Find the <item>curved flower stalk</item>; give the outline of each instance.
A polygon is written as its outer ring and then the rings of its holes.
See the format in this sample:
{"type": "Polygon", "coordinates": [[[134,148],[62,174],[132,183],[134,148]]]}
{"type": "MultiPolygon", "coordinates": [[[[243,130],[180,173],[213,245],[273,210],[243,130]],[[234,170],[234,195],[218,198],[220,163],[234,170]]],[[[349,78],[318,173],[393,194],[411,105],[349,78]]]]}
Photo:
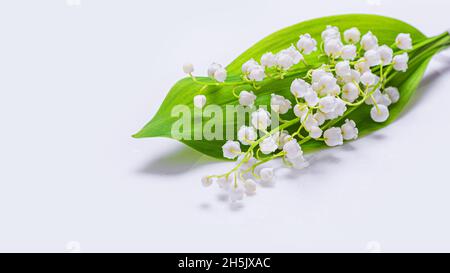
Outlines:
{"type": "MultiPolygon", "coordinates": [[[[303,169],[309,165],[303,153],[317,148],[338,146],[387,125],[395,119],[409,100],[418,84],[429,61],[434,54],[450,45],[450,36],[447,32],[431,38],[427,38],[411,26],[390,18],[367,15],[348,15],[344,16],[327,17],[305,22],[281,31],[263,40],[226,67],[214,62],[207,70],[208,77],[194,76],[194,65],[185,63],[183,70],[190,78],[181,81],[174,87],[159,110],[157,116],[134,137],[169,136],[168,124],[175,124],[169,117],[168,108],[181,101],[191,105],[194,112],[203,112],[211,105],[238,104],[250,113],[250,117],[242,124],[231,122],[237,133],[227,140],[204,140],[180,139],[185,143],[206,154],[236,161],[235,166],[225,173],[205,175],[201,181],[204,186],[215,184],[229,193],[230,200],[239,201],[246,195],[254,195],[259,183],[271,183],[275,177],[275,170],[265,164],[279,158],[287,168],[303,169]],[[381,25],[390,30],[377,35],[380,31],[375,25],[381,25]],[[329,24],[333,22],[339,22],[340,26],[329,24]]],[[[194,129],[188,132],[189,136],[195,134],[194,129]]],[[[193,121],[198,122],[198,118],[192,117],[193,121]]]]}

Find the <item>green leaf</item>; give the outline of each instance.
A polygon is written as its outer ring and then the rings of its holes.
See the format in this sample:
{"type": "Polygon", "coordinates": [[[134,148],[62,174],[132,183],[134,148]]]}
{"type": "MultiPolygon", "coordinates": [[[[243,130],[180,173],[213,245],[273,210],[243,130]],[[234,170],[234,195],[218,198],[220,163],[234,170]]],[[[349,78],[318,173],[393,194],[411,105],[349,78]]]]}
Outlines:
{"type": "MultiPolygon", "coordinates": [[[[355,14],[326,17],[306,21],[283,29],[268,36],[247,50],[227,66],[228,76],[227,81],[240,81],[241,65],[252,58],[259,60],[261,55],[269,51],[276,52],[296,43],[300,34],[308,33],[319,42],[321,33],[327,25],[337,26],[341,31],[353,27],[359,28],[362,34],[371,31],[377,36],[380,44],[392,45],[398,33],[410,33],[414,43],[430,43],[419,50],[410,53],[409,69],[404,73],[395,73],[388,84],[399,88],[401,95],[400,101],[390,107],[390,117],[385,123],[376,123],[371,120],[369,115],[370,107],[364,104],[341,119],[350,118],[356,122],[361,136],[366,135],[387,125],[396,119],[410,100],[420,81],[432,56],[442,49],[449,46],[450,35],[446,34],[432,38],[428,38],[413,26],[395,19],[376,15],[365,15],[355,14]]],[[[172,124],[177,121],[179,117],[171,117],[171,111],[175,105],[187,105],[193,111],[193,97],[197,95],[202,85],[195,83],[189,78],[184,78],[176,83],[169,92],[153,119],[133,136],[137,138],[150,137],[171,137],[172,124]]],[[[261,89],[254,91],[257,96],[256,105],[268,105],[272,92],[292,99],[289,89],[292,79],[305,76],[309,67],[296,70],[297,75],[287,77],[283,80],[264,80],[261,89]]],[[[232,95],[232,87],[227,86],[219,87],[213,86],[207,88],[203,93],[207,98],[207,104],[215,104],[224,108],[227,105],[239,105],[238,100],[232,95]]],[[[226,140],[180,140],[185,144],[204,154],[218,158],[223,158],[221,147],[226,140]]],[[[311,140],[301,146],[306,152],[325,148],[324,142],[311,140]]],[[[322,61],[318,57],[319,52],[304,57],[310,66],[319,66],[322,61]]],[[[282,118],[289,119],[294,117],[291,111],[282,118]]],[[[297,128],[293,127],[288,130],[293,133],[297,128]]],[[[209,81],[209,78],[198,78],[203,81],[209,81]]],[[[194,135],[194,129],[189,134],[194,135]]],[[[236,126],[234,120],[232,126],[236,126]]],[[[225,128],[230,124],[224,124],[225,128]]]]}

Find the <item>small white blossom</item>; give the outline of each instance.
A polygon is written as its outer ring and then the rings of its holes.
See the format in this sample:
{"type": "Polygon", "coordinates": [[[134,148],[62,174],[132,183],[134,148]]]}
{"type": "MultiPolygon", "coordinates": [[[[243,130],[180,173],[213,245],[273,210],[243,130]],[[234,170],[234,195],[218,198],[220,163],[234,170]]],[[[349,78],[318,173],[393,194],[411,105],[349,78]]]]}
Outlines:
{"type": "Polygon", "coordinates": [[[353,60],[357,55],[357,50],[355,45],[351,44],[350,45],[346,45],[342,47],[341,57],[345,60],[353,60]]]}
{"type": "Polygon", "coordinates": [[[325,30],[322,32],[321,36],[323,41],[325,42],[332,39],[340,40],[340,33],[338,27],[332,26],[327,26],[325,30]]]}
{"type": "Polygon", "coordinates": [[[336,100],[334,97],[330,96],[325,96],[327,97],[320,98],[319,101],[319,107],[320,111],[326,114],[334,111],[336,107],[336,100]]]}
{"type": "Polygon", "coordinates": [[[372,67],[380,64],[381,63],[380,54],[378,50],[376,49],[371,49],[367,51],[366,51],[364,55],[364,58],[367,62],[370,67],[372,67]]]}
{"type": "Polygon", "coordinates": [[[381,63],[384,65],[387,65],[391,63],[393,58],[393,52],[392,48],[391,48],[386,45],[383,45],[378,48],[378,52],[380,56],[381,63]]]}
{"type": "Polygon", "coordinates": [[[405,72],[408,68],[408,63],[409,57],[407,53],[406,52],[402,54],[394,56],[393,61],[393,66],[395,70],[405,72]]]}
{"type": "Polygon", "coordinates": [[[251,195],[255,193],[256,191],[256,182],[252,179],[247,179],[244,181],[244,185],[245,191],[248,195],[251,195]]]}
{"type": "Polygon", "coordinates": [[[318,69],[313,70],[311,75],[312,77],[312,82],[314,83],[318,83],[321,78],[326,75],[329,75],[334,76],[331,73],[327,72],[323,69],[322,68],[318,68],[318,69]]]}
{"type": "Polygon", "coordinates": [[[320,138],[321,137],[323,132],[322,129],[317,126],[312,126],[309,132],[309,136],[314,139],[320,138]]]}
{"type": "Polygon", "coordinates": [[[269,137],[267,137],[259,144],[261,152],[264,154],[269,154],[275,151],[278,147],[276,140],[271,136],[269,137]]]}
{"type": "Polygon", "coordinates": [[[261,65],[265,66],[266,67],[272,67],[276,65],[276,57],[272,52],[268,52],[268,53],[263,54],[261,58],[261,65]]]}
{"type": "Polygon", "coordinates": [[[412,40],[410,34],[400,33],[396,38],[395,43],[398,48],[403,50],[407,50],[412,49],[412,40]]]}
{"type": "Polygon", "coordinates": [[[251,106],[253,105],[256,98],[256,95],[251,91],[247,91],[243,90],[245,91],[241,91],[239,95],[239,101],[240,105],[245,106],[251,106]]]}
{"type": "Polygon", "coordinates": [[[342,89],[342,98],[351,103],[355,101],[359,96],[359,87],[352,82],[348,82],[350,83],[345,84],[342,89]]]}
{"type": "Polygon", "coordinates": [[[282,96],[274,94],[272,94],[270,103],[272,111],[273,111],[280,114],[285,114],[291,107],[291,102],[287,99],[286,99],[282,96]]]}
{"type": "Polygon", "coordinates": [[[209,187],[213,182],[213,178],[208,176],[204,176],[203,178],[202,176],[201,182],[204,187],[209,187]]]}
{"type": "Polygon", "coordinates": [[[240,164],[241,164],[240,169],[243,170],[247,170],[253,166],[253,165],[257,163],[257,159],[253,157],[248,158],[245,153],[238,156],[237,163],[240,164]]]}
{"type": "Polygon", "coordinates": [[[355,44],[359,42],[361,34],[359,30],[355,27],[353,27],[344,31],[344,41],[348,43],[355,44]]]}
{"type": "Polygon", "coordinates": [[[203,108],[203,107],[206,103],[206,97],[203,95],[196,95],[193,100],[193,103],[195,107],[200,109],[203,108]]]}
{"type": "Polygon", "coordinates": [[[248,60],[250,61],[245,62],[242,66],[242,73],[246,75],[256,66],[259,66],[258,62],[253,59],[248,60]]]}
{"type": "Polygon", "coordinates": [[[340,88],[338,84],[337,86],[337,80],[334,76],[329,74],[325,74],[325,75],[321,77],[318,83],[312,85],[313,89],[321,96],[332,95],[338,95],[340,92],[340,88]]]}
{"type": "Polygon", "coordinates": [[[343,143],[343,138],[342,133],[340,128],[336,127],[332,127],[332,128],[326,130],[323,135],[325,142],[328,146],[335,146],[342,145],[343,143]]]}
{"type": "Polygon", "coordinates": [[[257,129],[262,130],[266,130],[268,126],[269,126],[271,122],[271,118],[269,113],[265,110],[263,108],[259,108],[259,109],[251,114],[251,121],[253,126],[257,129]]]}
{"type": "Polygon", "coordinates": [[[319,126],[323,125],[326,120],[326,115],[320,111],[317,111],[313,116],[316,121],[318,122],[318,126],[319,126]]]}
{"type": "Polygon", "coordinates": [[[260,81],[264,80],[265,76],[265,71],[263,66],[257,65],[259,66],[254,66],[250,71],[248,75],[248,79],[252,80],[253,81],[260,81]]]}
{"type": "Polygon", "coordinates": [[[238,134],[238,140],[244,145],[250,145],[253,140],[254,142],[257,138],[257,134],[256,130],[252,127],[248,127],[244,125],[239,129],[238,134]]]}
{"type": "Polygon", "coordinates": [[[310,131],[312,127],[320,126],[318,125],[318,121],[311,115],[308,115],[308,116],[303,119],[305,120],[302,120],[302,123],[306,130],[309,131],[310,131]]]}
{"type": "Polygon", "coordinates": [[[309,164],[305,159],[303,156],[298,157],[293,159],[287,159],[287,161],[292,165],[290,166],[298,170],[301,170],[309,166],[309,164]]]}
{"type": "Polygon", "coordinates": [[[373,106],[370,112],[371,118],[376,122],[383,122],[387,120],[389,116],[389,112],[388,108],[384,105],[378,104],[377,106],[373,106]]]}
{"type": "Polygon", "coordinates": [[[283,52],[287,53],[292,59],[294,64],[298,64],[300,61],[304,60],[304,58],[302,54],[292,45],[287,49],[283,50],[283,52]]]}
{"type": "Polygon", "coordinates": [[[296,140],[294,139],[293,139],[289,141],[283,146],[283,151],[287,154],[285,154],[287,158],[292,159],[303,155],[303,152],[300,146],[296,140]]]}
{"type": "Polygon", "coordinates": [[[296,104],[293,109],[294,113],[297,117],[302,118],[308,113],[309,109],[306,104],[296,104]]]}
{"type": "Polygon", "coordinates": [[[346,119],[345,123],[341,126],[341,128],[343,139],[348,140],[356,139],[358,136],[358,130],[354,121],[352,120],[346,119]]]}
{"type": "Polygon", "coordinates": [[[338,58],[342,53],[342,49],[343,45],[342,45],[341,41],[340,41],[336,39],[331,39],[326,41],[324,47],[325,53],[329,56],[333,58],[338,58]]]}
{"type": "Polygon", "coordinates": [[[183,72],[187,74],[189,74],[193,73],[194,69],[194,67],[192,63],[185,63],[183,66],[183,72]]]}
{"type": "Polygon", "coordinates": [[[214,76],[217,70],[222,68],[222,66],[220,64],[216,63],[212,63],[208,68],[207,73],[210,78],[214,78],[214,76]]]}
{"type": "Polygon", "coordinates": [[[351,72],[351,70],[350,65],[348,61],[340,61],[342,62],[338,62],[335,66],[335,71],[337,75],[343,77],[350,74],[351,72]]]}
{"type": "Polygon", "coordinates": [[[318,103],[319,102],[319,98],[316,92],[315,92],[310,88],[306,94],[305,93],[304,99],[307,104],[311,107],[315,107],[318,103]]]}
{"type": "Polygon", "coordinates": [[[281,52],[277,54],[276,57],[277,66],[285,70],[287,70],[293,66],[294,65],[294,61],[292,57],[289,54],[281,52]]]}
{"type": "Polygon", "coordinates": [[[382,99],[382,95],[379,89],[377,88],[374,92],[373,89],[369,89],[365,92],[367,93],[371,93],[371,94],[365,101],[366,104],[370,105],[374,105],[376,103],[380,103],[382,99]]]}
{"type": "Polygon", "coordinates": [[[234,202],[242,200],[244,196],[244,190],[243,188],[239,186],[235,186],[233,185],[229,190],[229,196],[231,201],[234,202]]]}
{"type": "Polygon", "coordinates": [[[363,49],[367,51],[371,49],[376,49],[378,46],[378,40],[376,36],[371,33],[370,31],[364,35],[361,39],[361,43],[360,43],[363,49]]]}
{"type": "Polygon", "coordinates": [[[259,175],[262,181],[268,183],[266,182],[271,182],[274,177],[274,172],[273,168],[264,168],[260,170],[259,175]]]}
{"type": "Polygon", "coordinates": [[[227,71],[223,68],[219,68],[215,71],[214,75],[214,79],[219,82],[224,82],[226,79],[227,75],[227,71]]]}
{"type": "Polygon", "coordinates": [[[389,97],[392,103],[397,103],[400,98],[400,94],[398,89],[394,87],[387,87],[384,91],[383,93],[387,94],[389,97]]]}
{"type": "Polygon", "coordinates": [[[309,54],[317,49],[316,47],[317,43],[315,39],[311,38],[310,34],[303,34],[305,35],[301,35],[298,42],[297,43],[297,48],[303,52],[305,54],[309,54]]]}
{"type": "Polygon", "coordinates": [[[303,98],[308,91],[311,85],[302,79],[295,79],[291,84],[290,90],[293,95],[298,98],[303,98]]]}
{"type": "Polygon", "coordinates": [[[334,110],[330,112],[325,114],[327,119],[331,120],[343,115],[347,109],[346,106],[345,102],[341,99],[339,98],[335,98],[335,106],[334,110]]]}
{"type": "Polygon", "coordinates": [[[361,75],[359,71],[352,69],[351,69],[350,73],[341,77],[340,76],[340,80],[342,84],[349,83],[354,83],[358,84],[360,81],[360,77],[361,75]]]}
{"type": "Polygon", "coordinates": [[[275,141],[278,147],[278,149],[282,148],[284,145],[286,143],[292,139],[292,138],[287,131],[283,131],[281,132],[277,132],[272,135],[272,137],[275,141]]]}
{"type": "Polygon", "coordinates": [[[230,140],[229,140],[222,146],[223,154],[223,155],[225,158],[232,159],[236,158],[241,152],[241,150],[239,142],[230,140]]]}
{"type": "Polygon", "coordinates": [[[361,59],[359,59],[354,66],[356,70],[362,73],[366,72],[370,70],[370,67],[367,61],[363,58],[361,59]]]}
{"type": "Polygon", "coordinates": [[[361,83],[365,85],[366,86],[370,86],[374,85],[377,81],[377,76],[370,71],[367,71],[362,74],[360,78],[361,83]]]}

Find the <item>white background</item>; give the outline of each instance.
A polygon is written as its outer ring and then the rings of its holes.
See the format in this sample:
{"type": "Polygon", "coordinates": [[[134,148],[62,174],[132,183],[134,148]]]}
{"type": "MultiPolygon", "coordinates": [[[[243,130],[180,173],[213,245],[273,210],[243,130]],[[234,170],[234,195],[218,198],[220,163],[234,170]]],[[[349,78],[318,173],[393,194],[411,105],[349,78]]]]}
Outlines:
{"type": "Polygon", "coordinates": [[[211,1],[207,1],[19,0],[0,3],[0,251],[70,251],[221,252],[388,251],[450,251],[450,181],[449,177],[450,89],[450,53],[443,52],[433,60],[411,106],[400,119],[387,128],[345,146],[313,155],[311,167],[303,172],[279,171],[275,188],[260,188],[257,195],[234,207],[223,201],[215,188],[201,188],[199,180],[202,175],[225,170],[233,165],[208,159],[170,139],[134,139],[130,137],[152,117],[171,86],[182,76],[181,64],[191,60],[201,72],[213,61],[226,64],[258,40],[279,29],[310,18],[346,13],[373,13],[391,16],[413,24],[429,36],[441,33],[450,27],[448,16],[450,5],[446,0],[408,1],[364,0],[330,1],[211,1]]]}

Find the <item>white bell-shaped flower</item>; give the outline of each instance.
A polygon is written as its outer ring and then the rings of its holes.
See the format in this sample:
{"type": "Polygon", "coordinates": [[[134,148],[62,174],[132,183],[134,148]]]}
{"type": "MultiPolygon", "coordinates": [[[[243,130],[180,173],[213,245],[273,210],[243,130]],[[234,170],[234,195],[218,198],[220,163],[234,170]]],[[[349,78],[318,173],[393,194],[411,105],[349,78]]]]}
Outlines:
{"type": "Polygon", "coordinates": [[[294,64],[298,64],[300,61],[304,60],[304,58],[302,54],[292,45],[289,48],[284,50],[284,52],[288,54],[292,59],[294,63],[294,64]]]}
{"type": "Polygon", "coordinates": [[[310,128],[309,135],[310,137],[314,139],[320,138],[321,137],[323,132],[321,128],[317,126],[313,126],[310,128]]]}
{"type": "Polygon", "coordinates": [[[307,103],[309,107],[314,107],[318,104],[319,100],[319,98],[316,92],[310,88],[309,88],[307,93],[305,94],[304,99],[306,103],[307,103]]]}
{"type": "Polygon", "coordinates": [[[242,65],[242,73],[246,75],[250,73],[250,72],[255,66],[259,66],[258,62],[253,59],[251,59],[249,60],[242,65]]]}
{"type": "Polygon", "coordinates": [[[294,139],[293,139],[289,141],[283,146],[283,151],[286,153],[285,156],[290,159],[292,159],[303,155],[303,152],[300,146],[296,140],[294,139]]]}
{"type": "Polygon", "coordinates": [[[206,103],[206,97],[203,95],[196,95],[193,99],[193,103],[195,107],[200,109],[203,108],[203,107],[206,103]]]}
{"type": "Polygon", "coordinates": [[[261,65],[265,66],[266,67],[272,67],[276,65],[276,57],[272,52],[268,52],[268,53],[263,54],[261,58],[261,65]]]}
{"type": "Polygon", "coordinates": [[[326,41],[324,47],[325,53],[329,56],[333,58],[337,58],[342,55],[342,50],[343,46],[340,40],[335,39],[331,39],[326,41]]]}
{"type": "Polygon", "coordinates": [[[237,185],[239,186],[232,185],[229,190],[229,197],[231,201],[232,202],[236,202],[242,200],[244,196],[244,190],[241,186],[237,185]]]}
{"type": "Polygon", "coordinates": [[[408,68],[408,63],[409,57],[407,53],[405,51],[405,53],[398,55],[394,56],[392,63],[393,63],[393,67],[395,70],[405,72],[408,68]]]}
{"type": "Polygon", "coordinates": [[[208,176],[204,176],[203,178],[202,176],[201,182],[204,187],[210,187],[208,186],[212,185],[213,181],[213,178],[208,176]]]}
{"type": "Polygon", "coordinates": [[[246,91],[244,90],[240,92],[239,97],[239,101],[240,105],[245,106],[251,106],[253,105],[256,98],[256,95],[251,91],[246,91]]]}
{"type": "Polygon", "coordinates": [[[313,116],[316,121],[318,122],[318,126],[319,126],[323,125],[326,120],[326,115],[320,111],[317,111],[313,116]]]}
{"type": "Polygon", "coordinates": [[[233,159],[240,155],[241,154],[241,150],[239,142],[230,140],[228,140],[222,147],[224,157],[229,159],[233,159]]]}
{"type": "Polygon", "coordinates": [[[274,94],[272,94],[270,103],[272,111],[281,114],[285,114],[291,107],[291,102],[287,99],[286,99],[282,96],[274,94]]]}
{"type": "Polygon", "coordinates": [[[379,49],[371,49],[367,51],[366,51],[364,55],[364,58],[367,62],[370,67],[376,66],[380,64],[381,62],[380,54],[378,50],[379,49]]]}
{"type": "Polygon", "coordinates": [[[309,109],[307,105],[303,104],[296,104],[293,109],[294,114],[298,117],[301,118],[303,118],[308,113],[309,109]]]}
{"type": "Polygon", "coordinates": [[[408,50],[412,49],[412,40],[410,34],[402,33],[401,33],[397,35],[395,42],[396,46],[400,49],[404,50],[408,50]]]}
{"type": "Polygon", "coordinates": [[[267,183],[272,181],[274,177],[274,169],[272,168],[262,168],[259,172],[260,179],[264,182],[266,182],[267,183]]]}
{"type": "Polygon", "coordinates": [[[323,134],[324,140],[327,145],[332,147],[335,146],[342,145],[343,143],[343,138],[342,133],[340,128],[336,127],[334,127],[327,129],[323,134]]]}
{"type": "Polygon", "coordinates": [[[363,49],[367,51],[372,49],[376,49],[378,46],[378,40],[376,36],[372,34],[372,32],[368,31],[361,39],[361,43],[360,43],[363,49]]]}
{"type": "Polygon", "coordinates": [[[291,84],[290,89],[291,93],[296,97],[299,98],[303,98],[308,91],[311,85],[302,79],[295,79],[291,84]]]}
{"type": "Polygon", "coordinates": [[[187,74],[189,74],[193,73],[194,69],[194,67],[192,63],[186,63],[184,64],[183,65],[183,72],[187,74]]]}
{"type": "Polygon", "coordinates": [[[332,26],[328,25],[324,31],[322,32],[321,36],[323,41],[325,42],[332,39],[340,40],[340,33],[338,27],[334,26],[332,26]]]}
{"type": "Polygon", "coordinates": [[[378,48],[379,57],[380,55],[381,64],[386,65],[390,64],[392,62],[393,56],[393,52],[392,48],[391,48],[386,45],[383,45],[378,48]]]}
{"type": "Polygon", "coordinates": [[[305,35],[301,35],[298,42],[297,43],[297,48],[302,52],[305,54],[309,54],[316,50],[317,49],[316,47],[317,43],[316,40],[311,37],[310,34],[303,34],[305,35]]]}
{"type": "Polygon", "coordinates": [[[324,113],[329,113],[335,110],[337,102],[336,98],[331,96],[325,96],[327,97],[320,98],[319,101],[319,110],[324,113]]]}
{"type": "Polygon", "coordinates": [[[377,83],[377,76],[370,71],[367,71],[363,73],[360,78],[361,83],[366,86],[371,86],[377,83]]]}
{"type": "Polygon", "coordinates": [[[314,83],[318,83],[321,78],[326,75],[330,75],[333,76],[332,74],[328,72],[321,68],[320,68],[313,70],[311,75],[312,77],[312,82],[314,83]]]}
{"type": "Polygon", "coordinates": [[[213,78],[214,78],[214,76],[217,70],[222,68],[222,65],[221,65],[217,63],[212,63],[208,68],[207,72],[208,76],[208,77],[213,78]]]}
{"type": "Polygon", "coordinates": [[[358,72],[362,73],[366,72],[370,70],[370,66],[367,61],[363,58],[361,59],[360,59],[355,63],[354,67],[358,72]]]}
{"type": "Polygon", "coordinates": [[[265,71],[263,66],[257,65],[259,66],[253,66],[248,75],[248,79],[253,81],[257,81],[258,82],[264,80],[265,76],[265,71]]]}
{"type": "Polygon", "coordinates": [[[351,103],[355,101],[359,96],[359,87],[352,82],[348,82],[350,83],[345,84],[342,89],[342,98],[351,103]]]}
{"type": "Polygon", "coordinates": [[[334,110],[328,113],[326,113],[326,118],[329,120],[334,119],[343,115],[347,109],[345,102],[341,99],[339,98],[335,98],[335,106],[334,110]]]}
{"type": "Polygon", "coordinates": [[[305,120],[302,120],[302,123],[306,130],[309,131],[310,131],[312,127],[320,126],[318,125],[318,121],[311,115],[308,115],[308,116],[303,119],[305,120]]]}
{"type": "Polygon", "coordinates": [[[224,82],[226,79],[227,75],[227,71],[223,68],[219,68],[215,71],[214,75],[214,79],[219,82],[224,82]]]}
{"type": "Polygon", "coordinates": [[[400,99],[400,95],[399,90],[395,87],[388,87],[384,89],[383,93],[387,94],[389,97],[392,103],[396,103],[400,99]]]}
{"type": "Polygon", "coordinates": [[[287,160],[294,169],[301,170],[309,166],[309,162],[302,156],[299,157],[291,159],[287,159],[287,160]]]}
{"type": "Polygon", "coordinates": [[[356,123],[352,120],[346,119],[344,124],[341,127],[341,128],[343,139],[348,140],[356,139],[358,136],[358,130],[356,127],[356,123]]]}
{"type": "Polygon", "coordinates": [[[371,94],[365,101],[366,104],[368,105],[372,105],[380,103],[382,99],[382,94],[380,90],[377,88],[374,92],[373,88],[370,88],[366,90],[366,94],[371,93],[371,94]]]}
{"type": "Polygon", "coordinates": [[[271,137],[267,137],[259,144],[261,152],[264,154],[269,154],[277,150],[278,146],[275,139],[274,138],[270,136],[271,137]]]}
{"type": "Polygon", "coordinates": [[[254,141],[257,139],[257,134],[256,130],[252,127],[248,127],[244,125],[238,130],[238,132],[237,137],[238,135],[238,140],[244,145],[249,145],[254,141]]]}
{"type": "Polygon", "coordinates": [[[355,44],[359,42],[361,34],[359,30],[355,27],[353,27],[344,31],[344,41],[348,43],[355,44]]]}
{"type": "Polygon", "coordinates": [[[244,182],[244,188],[247,195],[252,195],[256,192],[257,186],[256,182],[252,179],[246,179],[244,182]]]}
{"type": "Polygon", "coordinates": [[[351,44],[347,45],[344,45],[342,48],[341,57],[345,60],[354,60],[355,57],[356,59],[357,53],[357,49],[355,45],[351,44]]]}
{"type": "Polygon", "coordinates": [[[381,94],[380,99],[376,102],[379,104],[386,106],[388,106],[392,104],[392,102],[390,98],[387,94],[381,94]]]}
{"type": "Polygon", "coordinates": [[[340,61],[342,62],[338,62],[335,66],[335,71],[338,76],[343,77],[351,74],[351,70],[350,65],[348,61],[340,61]]]}
{"type": "Polygon", "coordinates": [[[259,109],[251,114],[251,120],[253,127],[254,127],[259,130],[266,130],[267,128],[271,123],[271,119],[270,115],[267,111],[262,108],[259,108],[259,109]]]}
{"type": "Polygon", "coordinates": [[[389,116],[389,111],[387,106],[379,104],[377,105],[372,107],[370,114],[371,118],[376,122],[383,122],[387,120],[389,116]]]}
{"type": "Polygon", "coordinates": [[[293,66],[295,64],[293,58],[288,54],[284,52],[281,52],[276,55],[276,60],[277,66],[285,70],[287,70],[293,66]]]}

